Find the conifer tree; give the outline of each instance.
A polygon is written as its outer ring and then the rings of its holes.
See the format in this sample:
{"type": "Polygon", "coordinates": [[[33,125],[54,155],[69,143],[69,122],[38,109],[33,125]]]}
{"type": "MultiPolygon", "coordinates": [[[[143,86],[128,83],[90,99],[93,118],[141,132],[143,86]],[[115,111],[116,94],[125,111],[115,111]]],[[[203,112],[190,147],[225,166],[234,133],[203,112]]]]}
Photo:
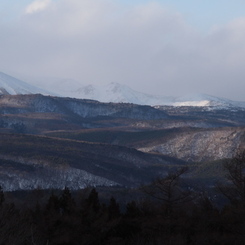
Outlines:
{"type": "Polygon", "coordinates": [[[5,198],[4,193],[2,188],[0,185],[0,206],[2,206],[3,202],[4,204],[5,198]]]}
{"type": "Polygon", "coordinates": [[[86,200],[86,204],[87,208],[91,208],[93,211],[98,212],[100,209],[100,202],[98,197],[98,193],[95,188],[93,188],[90,193],[87,199],[86,200]]]}
{"type": "Polygon", "coordinates": [[[108,207],[109,219],[111,219],[116,218],[120,216],[120,209],[119,205],[116,201],[114,197],[111,197],[110,202],[108,207]]]}
{"type": "Polygon", "coordinates": [[[51,196],[49,198],[48,202],[46,206],[46,209],[49,211],[54,211],[59,212],[60,206],[60,202],[58,196],[56,195],[52,192],[51,196]]]}
{"type": "Polygon", "coordinates": [[[68,187],[64,187],[66,188],[64,189],[60,198],[60,206],[63,213],[70,213],[74,210],[75,206],[75,202],[68,187]]]}

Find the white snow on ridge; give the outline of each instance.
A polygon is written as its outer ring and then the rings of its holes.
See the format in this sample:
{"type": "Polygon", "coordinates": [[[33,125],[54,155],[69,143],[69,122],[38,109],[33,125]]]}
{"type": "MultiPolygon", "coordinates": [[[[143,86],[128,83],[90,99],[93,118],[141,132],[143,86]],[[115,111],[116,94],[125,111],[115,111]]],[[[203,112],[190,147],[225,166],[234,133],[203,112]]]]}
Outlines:
{"type": "Polygon", "coordinates": [[[231,107],[235,106],[235,102],[230,100],[216,97],[204,94],[194,94],[190,95],[179,97],[176,98],[174,104],[173,102],[173,106],[190,106],[209,107],[218,107],[222,108],[227,107],[231,107]]]}
{"type": "Polygon", "coordinates": [[[203,101],[189,101],[179,102],[175,102],[171,105],[176,106],[194,106],[201,107],[210,106],[210,101],[206,100],[201,100],[203,101]]]}
{"type": "Polygon", "coordinates": [[[101,102],[130,103],[142,105],[159,106],[165,105],[172,106],[186,106],[209,107],[214,109],[231,108],[240,107],[245,108],[245,102],[241,102],[233,101],[204,94],[194,94],[180,97],[160,96],[152,95],[138,92],[125,85],[117,83],[112,83],[102,86],[98,86],[90,85],[84,86],[80,83],[71,79],[56,79],[47,83],[47,80],[44,84],[48,84],[47,90],[41,89],[38,88],[22,81],[6,74],[0,72],[0,94],[36,94],[38,93],[46,95],[51,95],[68,97],[82,99],[89,99],[96,100],[101,102]]]}
{"type": "Polygon", "coordinates": [[[182,97],[158,96],[151,95],[138,92],[132,89],[127,86],[116,83],[110,83],[105,86],[96,86],[91,85],[83,86],[78,89],[64,91],[59,91],[60,95],[83,99],[90,99],[97,100],[101,102],[129,103],[154,106],[160,105],[179,106],[186,106],[209,107],[223,108],[234,107],[245,107],[245,102],[237,102],[226,99],[216,97],[204,94],[194,94],[182,97]]]}
{"type": "Polygon", "coordinates": [[[4,73],[0,72],[0,94],[8,94],[12,95],[23,94],[35,94],[42,93],[40,94],[50,95],[51,93],[42,89],[40,89],[25,82],[8,75],[4,73]]]}
{"type": "Polygon", "coordinates": [[[172,104],[174,105],[172,106],[196,106],[209,107],[220,108],[220,109],[224,108],[241,107],[245,108],[245,102],[241,102],[229,100],[230,99],[221,98],[204,94],[192,94],[194,95],[190,95],[176,98],[176,102],[172,104]]]}
{"type": "Polygon", "coordinates": [[[104,86],[97,86],[91,85],[83,86],[76,90],[71,91],[71,90],[64,93],[64,91],[59,91],[60,94],[71,97],[83,99],[90,99],[97,100],[101,102],[105,102],[126,103],[130,103],[144,105],[170,104],[168,102],[173,100],[173,97],[161,96],[157,96],[141,93],[134,90],[125,85],[120,84],[116,83],[110,83],[104,86]]]}

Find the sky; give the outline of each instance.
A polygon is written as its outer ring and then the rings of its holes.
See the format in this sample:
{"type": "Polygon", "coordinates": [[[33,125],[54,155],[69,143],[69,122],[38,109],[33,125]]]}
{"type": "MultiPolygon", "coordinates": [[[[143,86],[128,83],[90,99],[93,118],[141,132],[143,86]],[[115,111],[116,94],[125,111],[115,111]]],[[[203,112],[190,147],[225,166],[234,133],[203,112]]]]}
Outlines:
{"type": "Polygon", "coordinates": [[[196,93],[202,93],[234,100],[245,101],[245,2],[241,0],[205,0],[159,0],[153,1],[145,0],[12,0],[0,0],[0,71],[16,77],[43,88],[51,86],[59,86],[59,81],[66,79],[71,79],[82,85],[103,85],[113,82],[124,84],[138,91],[150,94],[170,96],[178,96],[196,93]]]}

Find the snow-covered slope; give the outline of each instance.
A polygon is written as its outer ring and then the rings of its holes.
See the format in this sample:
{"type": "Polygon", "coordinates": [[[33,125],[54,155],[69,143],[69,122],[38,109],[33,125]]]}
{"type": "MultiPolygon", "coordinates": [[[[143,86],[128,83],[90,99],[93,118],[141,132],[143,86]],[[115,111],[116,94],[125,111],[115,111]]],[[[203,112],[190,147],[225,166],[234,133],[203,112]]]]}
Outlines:
{"type": "Polygon", "coordinates": [[[1,72],[0,73],[0,94],[36,94],[38,93],[46,95],[54,95],[82,99],[90,99],[102,102],[129,103],[154,106],[162,105],[177,106],[201,106],[217,108],[222,108],[245,107],[245,102],[238,102],[203,94],[197,94],[180,97],[160,96],[152,95],[138,92],[125,85],[117,83],[112,83],[102,86],[96,86],[92,85],[82,86],[79,82],[69,79],[51,81],[47,84],[50,86],[45,88],[48,90],[41,89],[1,72]],[[52,91],[54,92],[47,92],[52,91]]]}
{"type": "Polygon", "coordinates": [[[99,87],[95,87],[91,85],[86,86],[78,90],[76,93],[77,96],[89,99],[96,99],[103,102],[123,102],[136,104],[143,105],[152,105],[169,103],[173,98],[172,97],[156,96],[141,93],[136,91],[132,89],[127,86],[116,83],[111,83],[107,85],[99,87]]]}
{"type": "Polygon", "coordinates": [[[96,86],[92,85],[82,86],[80,88],[72,90],[72,88],[66,90],[59,91],[59,94],[70,97],[85,99],[92,99],[97,100],[103,102],[114,102],[118,103],[122,102],[127,103],[132,103],[142,105],[149,105],[154,106],[159,105],[182,106],[194,106],[217,107],[221,108],[234,107],[245,107],[245,102],[238,102],[203,94],[194,94],[186,96],[180,97],[176,97],[158,96],[141,93],[134,90],[125,85],[123,85],[116,83],[111,83],[105,86],[96,86]]]}
{"type": "Polygon", "coordinates": [[[195,106],[214,107],[218,108],[237,107],[245,107],[245,102],[239,102],[217,97],[204,94],[193,94],[191,95],[185,96],[176,98],[174,103],[171,105],[176,106],[195,106]]]}
{"type": "Polygon", "coordinates": [[[104,86],[96,86],[92,85],[82,86],[78,89],[73,90],[69,89],[66,91],[59,91],[59,94],[66,96],[77,98],[86,99],[92,99],[97,100],[101,102],[105,102],[126,103],[132,103],[142,105],[150,105],[167,104],[174,99],[173,97],[161,96],[157,96],[141,93],[136,91],[125,85],[117,83],[110,83],[104,86]]]}
{"type": "Polygon", "coordinates": [[[41,89],[38,88],[18,79],[1,72],[0,73],[0,94],[8,94],[12,95],[21,94],[38,94],[38,93],[46,95],[52,94],[51,93],[45,90],[41,89]]]}

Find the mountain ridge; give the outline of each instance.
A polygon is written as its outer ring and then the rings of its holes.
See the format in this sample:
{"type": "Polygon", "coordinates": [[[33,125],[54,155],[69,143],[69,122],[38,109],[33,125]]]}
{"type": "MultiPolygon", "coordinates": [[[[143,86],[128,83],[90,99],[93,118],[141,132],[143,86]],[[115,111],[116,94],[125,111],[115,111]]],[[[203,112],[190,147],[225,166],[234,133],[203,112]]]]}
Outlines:
{"type": "MultiPolygon", "coordinates": [[[[245,107],[245,102],[241,101],[235,101],[224,98],[220,98],[215,96],[204,94],[193,94],[185,95],[177,97],[173,96],[155,95],[139,92],[133,89],[126,85],[113,82],[109,83],[105,85],[94,85],[90,84],[86,85],[81,85],[74,86],[74,85],[75,81],[70,81],[65,82],[62,79],[61,88],[56,80],[57,85],[53,91],[64,97],[68,97],[80,99],[90,99],[95,100],[106,103],[110,102],[117,103],[130,103],[142,105],[159,106],[157,105],[178,106],[189,106],[225,108],[241,107],[245,107]],[[70,82],[73,86],[69,86],[70,82]]],[[[48,90],[52,91],[52,88],[48,90]]]]}
{"type": "Polygon", "coordinates": [[[87,184],[96,185],[113,185],[119,183],[127,186],[129,182],[137,184],[147,179],[157,177],[159,173],[165,173],[168,169],[176,166],[177,158],[183,159],[184,165],[192,161],[201,161],[198,165],[202,166],[202,162],[220,158],[229,157],[240,147],[244,148],[244,140],[245,110],[206,110],[196,107],[172,107],[168,106],[157,109],[153,107],[124,103],[104,103],[93,100],[75,99],[64,97],[45,96],[40,94],[30,95],[0,95],[0,174],[2,180],[8,183],[4,188],[13,189],[28,189],[32,186],[40,186],[44,188],[61,188],[65,185],[74,188],[74,184],[81,187],[87,184]],[[174,156],[173,164],[162,164],[157,159],[162,158],[167,160],[174,156]],[[144,163],[152,163],[150,170],[144,163]],[[151,151],[155,154],[148,155],[151,151]],[[147,156],[152,156],[147,161],[147,156]],[[149,176],[149,171],[153,174],[149,176]],[[51,184],[46,185],[47,181],[51,184]]]}
{"type": "Polygon", "coordinates": [[[8,75],[0,71],[0,94],[8,94],[12,95],[21,94],[33,94],[54,95],[64,97],[68,97],[80,99],[86,99],[95,100],[106,103],[110,102],[117,103],[131,103],[140,105],[159,106],[174,106],[178,107],[185,106],[210,107],[210,109],[223,108],[229,108],[240,107],[245,108],[245,102],[234,101],[227,99],[204,94],[191,94],[178,97],[154,95],[138,92],[125,85],[114,82],[112,82],[106,85],[97,86],[90,84],[84,86],[75,81],[67,80],[55,81],[50,88],[42,89],[29,84],[23,81],[8,75]]]}
{"type": "Polygon", "coordinates": [[[146,153],[131,148],[106,144],[97,143],[93,143],[33,135],[15,134],[6,134],[2,133],[0,139],[0,183],[6,190],[25,189],[32,189],[39,186],[43,188],[57,188],[67,186],[73,189],[83,188],[87,185],[100,185],[111,186],[115,185],[134,186],[145,182],[149,182],[153,176],[161,176],[165,174],[169,166],[175,164],[184,165],[185,161],[169,157],[146,153]]]}

